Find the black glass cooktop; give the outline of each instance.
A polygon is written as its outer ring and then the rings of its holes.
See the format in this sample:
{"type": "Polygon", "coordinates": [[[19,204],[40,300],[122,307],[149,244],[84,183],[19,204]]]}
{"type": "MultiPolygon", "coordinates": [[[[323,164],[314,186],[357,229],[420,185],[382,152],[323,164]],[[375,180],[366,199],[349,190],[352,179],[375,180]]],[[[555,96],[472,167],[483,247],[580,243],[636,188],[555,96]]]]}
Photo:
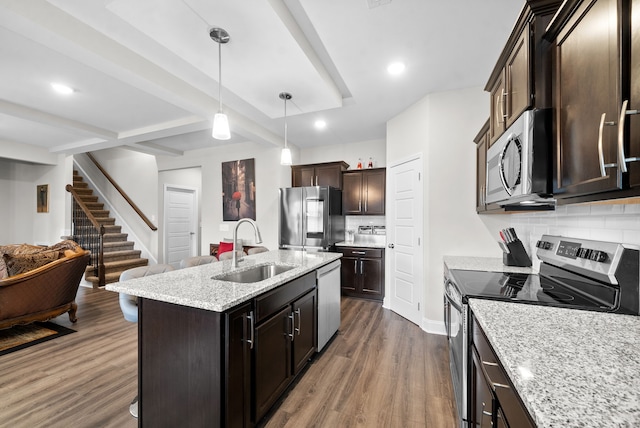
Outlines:
{"type": "Polygon", "coordinates": [[[508,273],[479,271],[457,270],[450,271],[451,278],[464,298],[481,298],[516,301],[520,302],[554,306],[569,307],[579,309],[603,311],[615,311],[619,298],[618,289],[581,276],[552,267],[539,274],[508,273]]]}

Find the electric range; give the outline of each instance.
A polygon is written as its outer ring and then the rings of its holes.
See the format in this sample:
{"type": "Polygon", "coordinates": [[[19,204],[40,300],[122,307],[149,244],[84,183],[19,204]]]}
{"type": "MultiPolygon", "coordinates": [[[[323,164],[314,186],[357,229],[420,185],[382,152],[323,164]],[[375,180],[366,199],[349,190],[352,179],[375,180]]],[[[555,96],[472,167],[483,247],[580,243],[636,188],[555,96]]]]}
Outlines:
{"type": "Polygon", "coordinates": [[[453,385],[462,426],[466,426],[468,409],[467,402],[468,332],[469,325],[468,298],[480,298],[593,311],[600,311],[621,314],[640,315],[640,247],[616,243],[544,235],[536,246],[536,253],[541,262],[539,273],[535,274],[445,269],[445,325],[450,351],[450,362],[453,385]]]}

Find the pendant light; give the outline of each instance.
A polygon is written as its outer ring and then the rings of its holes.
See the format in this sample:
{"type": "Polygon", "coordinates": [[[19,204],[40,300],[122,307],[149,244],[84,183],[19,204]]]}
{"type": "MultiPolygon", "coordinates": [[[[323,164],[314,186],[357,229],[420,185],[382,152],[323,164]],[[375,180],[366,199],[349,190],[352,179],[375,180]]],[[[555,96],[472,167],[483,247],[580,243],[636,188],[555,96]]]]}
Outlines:
{"type": "Polygon", "coordinates": [[[211,39],[218,43],[219,51],[219,92],[218,96],[219,100],[219,111],[215,114],[213,122],[212,135],[213,138],[221,140],[226,140],[230,139],[230,130],[227,115],[222,112],[222,104],[221,89],[222,85],[221,78],[221,44],[226,44],[230,39],[229,35],[223,28],[211,28],[209,36],[210,35],[211,39]]]}
{"type": "Polygon", "coordinates": [[[284,100],[284,147],[281,153],[281,165],[292,165],[292,157],[291,152],[287,144],[287,109],[286,111],[287,100],[290,100],[292,97],[290,93],[282,92],[278,95],[280,99],[284,100]]]}

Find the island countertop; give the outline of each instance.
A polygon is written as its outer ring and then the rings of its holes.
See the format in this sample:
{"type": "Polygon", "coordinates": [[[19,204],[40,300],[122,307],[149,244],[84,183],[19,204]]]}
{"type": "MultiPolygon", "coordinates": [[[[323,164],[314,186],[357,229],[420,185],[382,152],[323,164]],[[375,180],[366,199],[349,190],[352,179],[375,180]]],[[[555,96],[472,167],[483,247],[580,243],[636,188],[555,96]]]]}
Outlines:
{"type": "Polygon", "coordinates": [[[284,250],[275,250],[248,256],[244,256],[236,269],[231,269],[231,260],[227,260],[199,266],[176,270],[156,275],[133,279],[126,281],[107,284],[105,288],[110,291],[124,293],[129,295],[218,312],[223,312],[252,298],[317,269],[341,257],[339,253],[284,250]],[[269,262],[294,267],[290,270],[265,280],[253,283],[241,283],[216,280],[212,277],[235,271],[245,270],[269,262]]]}
{"type": "Polygon", "coordinates": [[[478,299],[469,299],[469,305],[518,393],[538,427],[640,427],[640,317],[634,316],[478,299]]]}

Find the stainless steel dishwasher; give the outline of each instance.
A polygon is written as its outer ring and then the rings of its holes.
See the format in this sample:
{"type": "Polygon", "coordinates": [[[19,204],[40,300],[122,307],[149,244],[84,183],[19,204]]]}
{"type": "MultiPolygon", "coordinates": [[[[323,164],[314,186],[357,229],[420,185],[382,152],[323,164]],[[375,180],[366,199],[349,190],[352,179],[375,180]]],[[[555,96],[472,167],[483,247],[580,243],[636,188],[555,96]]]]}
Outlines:
{"type": "Polygon", "coordinates": [[[317,270],[318,315],[318,342],[317,349],[319,353],[329,341],[339,328],[340,324],[341,272],[341,263],[339,259],[322,267],[317,270]]]}

